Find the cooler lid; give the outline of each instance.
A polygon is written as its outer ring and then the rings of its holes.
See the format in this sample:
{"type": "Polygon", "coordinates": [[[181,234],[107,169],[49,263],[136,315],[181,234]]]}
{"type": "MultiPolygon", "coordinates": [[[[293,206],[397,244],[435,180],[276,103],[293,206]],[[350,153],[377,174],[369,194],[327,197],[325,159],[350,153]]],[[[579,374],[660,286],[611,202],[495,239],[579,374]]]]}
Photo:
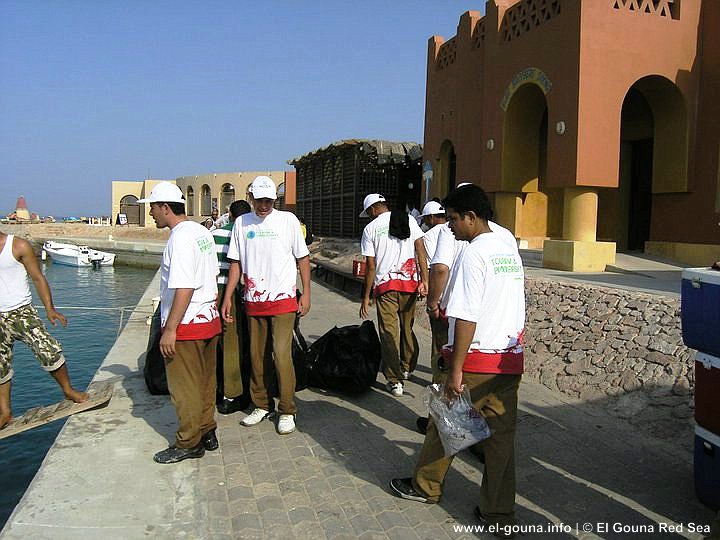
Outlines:
{"type": "Polygon", "coordinates": [[[720,285],[720,271],[707,268],[687,268],[682,271],[682,280],[697,281],[701,283],[720,285]]]}
{"type": "Polygon", "coordinates": [[[697,425],[695,427],[695,434],[706,441],[710,443],[714,446],[720,448],[720,435],[714,433],[697,425]]]}
{"type": "Polygon", "coordinates": [[[696,355],[696,361],[702,364],[706,369],[710,369],[714,368],[716,369],[720,369],[720,358],[703,352],[698,351],[696,355]]]}

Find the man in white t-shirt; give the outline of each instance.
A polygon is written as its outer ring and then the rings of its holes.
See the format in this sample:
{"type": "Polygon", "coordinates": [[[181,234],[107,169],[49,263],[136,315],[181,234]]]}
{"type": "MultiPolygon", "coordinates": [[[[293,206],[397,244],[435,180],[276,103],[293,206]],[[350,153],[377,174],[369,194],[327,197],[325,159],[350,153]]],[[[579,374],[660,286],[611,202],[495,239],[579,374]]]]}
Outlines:
{"type": "Polygon", "coordinates": [[[280,435],[295,431],[295,418],[297,410],[294,398],[296,380],[292,357],[292,339],[296,316],[304,316],[310,311],[310,275],[309,252],[297,218],[293,213],[272,209],[277,196],[276,187],[272,179],[266,176],[257,176],[250,186],[251,200],[254,212],[243,215],[235,221],[227,256],[231,263],[222,310],[223,318],[231,323],[232,292],[242,275],[244,281],[245,307],[248,318],[252,371],[250,393],[256,409],[241,421],[241,425],[252,426],[267,418],[274,409],[274,396],[279,396],[277,430],[280,435]],[[303,289],[298,303],[297,296],[297,271],[299,267],[303,289]]]}
{"type": "Polygon", "coordinates": [[[416,366],[419,352],[418,344],[412,328],[414,319],[417,296],[426,294],[427,284],[427,264],[422,239],[422,232],[414,218],[401,210],[390,212],[385,198],[379,194],[369,194],[364,198],[362,217],[369,217],[373,219],[364,229],[361,241],[361,252],[366,258],[366,273],[363,299],[360,309],[360,318],[367,318],[373,296],[377,306],[378,325],[382,351],[382,369],[387,381],[387,390],[397,398],[403,394],[402,380],[407,379],[416,366]],[[419,269],[416,263],[416,253],[419,259],[419,269]]]}
{"type": "Polygon", "coordinates": [[[218,443],[215,433],[216,349],[221,323],[216,303],[218,266],[212,234],[203,226],[188,219],[185,213],[185,202],[181,189],[169,182],[160,182],[152,191],[149,197],[139,201],[150,205],[150,213],[158,228],[170,227],[171,233],[164,251],[161,265],[160,298],[161,332],[160,351],[164,358],[170,394],[177,413],[179,426],[174,445],[154,455],[154,461],[164,464],[178,462],[185,459],[202,457],[206,451],[217,450],[218,443]]]}
{"type": "MultiPolygon", "coordinates": [[[[481,443],[485,458],[485,465],[476,517],[487,525],[495,525],[496,535],[510,537],[514,523],[515,480],[514,445],[517,416],[518,390],[524,366],[522,344],[525,326],[524,272],[518,252],[500,233],[493,232],[488,223],[492,213],[489,201],[483,190],[475,185],[453,191],[444,201],[450,227],[458,240],[469,241],[453,266],[446,303],[449,326],[449,340],[443,351],[448,371],[445,384],[448,398],[453,399],[467,388],[475,408],[485,416],[493,435],[481,443]]],[[[435,424],[431,420],[413,477],[391,480],[391,488],[399,497],[433,504],[439,500],[445,476],[452,462],[452,457],[445,457],[435,424]]]]}

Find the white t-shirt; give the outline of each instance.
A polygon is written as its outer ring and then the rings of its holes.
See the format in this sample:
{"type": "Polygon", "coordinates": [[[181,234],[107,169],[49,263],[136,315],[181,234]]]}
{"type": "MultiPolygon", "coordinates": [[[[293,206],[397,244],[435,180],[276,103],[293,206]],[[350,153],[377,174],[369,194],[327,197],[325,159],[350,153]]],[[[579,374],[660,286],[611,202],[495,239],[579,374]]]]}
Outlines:
{"type": "Polygon", "coordinates": [[[435,253],[438,241],[438,238],[441,233],[444,224],[439,224],[434,226],[424,233],[423,237],[423,243],[426,251],[427,257],[428,266],[429,268],[435,253]]]}
{"type": "Polygon", "coordinates": [[[219,272],[213,236],[204,226],[189,220],[178,223],[171,231],[170,237],[163,253],[161,269],[160,294],[161,298],[161,323],[164,328],[171,309],[176,289],[194,289],[190,303],[177,329],[177,340],[186,340],[207,339],[221,332],[221,324],[216,304],[217,290],[216,276],[219,272]]]}
{"type": "MultiPolygon", "coordinates": [[[[439,228],[435,251],[432,260],[429,256],[430,266],[437,264],[442,264],[452,269],[454,263],[468,244],[468,242],[457,240],[449,227],[449,222],[434,228],[439,228]]],[[[488,221],[488,225],[491,230],[498,234],[499,239],[504,242],[513,249],[515,253],[519,253],[515,236],[507,229],[492,221],[488,221]]],[[[441,297],[440,307],[443,311],[447,306],[446,300],[449,287],[449,280],[441,297]]]]}
{"type": "Polygon", "coordinates": [[[422,237],[422,233],[414,218],[408,215],[408,219],[410,230],[410,237],[403,240],[389,236],[389,229],[391,212],[387,211],[381,214],[368,224],[364,229],[361,241],[361,255],[376,257],[376,271],[373,292],[376,297],[389,291],[410,292],[416,292],[418,284],[417,269],[414,245],[415,240],[422,237]]]}
{"type": "Polygon", "coordinates": [[[453,266],[449,281],[446,313],[449,320],[448,343],[445,347],[446,351],[451,351],[453,346],[456,320],[460,319],[476,323],[476,328],[464,365],[464,371],[487,373],[522,373],[522,345],[525,323],[524,273],[521,259],[516,249],[509,245],[500,233],[489,232],[478,236],[469,243],[453,266]]]}
{"type": "Polygon", "coordinates": [[[260,218],[254,212],[245,214],[237,219],[233,228],[228,251],[228,259],[239,261],[242,269],[245,286],[245,303],[247,314],[253,316],[267,316],[293,312],[297,311],[297,259],[310,255],[302,234],[299,221],[295,215],[289,212],[274,210],[264,218],[260,218]]]}

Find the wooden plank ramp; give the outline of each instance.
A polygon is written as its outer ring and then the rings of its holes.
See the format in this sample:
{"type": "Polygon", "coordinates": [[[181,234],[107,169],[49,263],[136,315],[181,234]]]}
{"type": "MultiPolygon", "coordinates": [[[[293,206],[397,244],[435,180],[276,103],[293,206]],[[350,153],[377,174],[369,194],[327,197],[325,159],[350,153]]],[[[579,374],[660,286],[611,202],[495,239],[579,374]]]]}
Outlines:
{"type": "Polygon", "coordinates": [[[0,430],[0,440],[22,432],[77,413],[99,407],[109,402],[113,394],[114,384],[106,382],[90,383],[87,391],[90,398],[84,403],[75,403],[67,399],[49,406],[31,408],[22,415],[12,420],[10,424],[0,430]]]}

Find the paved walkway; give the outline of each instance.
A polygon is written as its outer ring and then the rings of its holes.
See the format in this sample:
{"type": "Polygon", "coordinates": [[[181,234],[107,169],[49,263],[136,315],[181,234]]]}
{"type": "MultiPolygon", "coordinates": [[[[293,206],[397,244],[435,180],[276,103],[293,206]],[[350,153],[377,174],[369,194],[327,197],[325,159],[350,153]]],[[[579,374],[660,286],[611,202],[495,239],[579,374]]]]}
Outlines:
{"type": "MultiPolygon", "coordinates": [[[[458,456],[448,476],[441,504],[431,506],[397,499],[388,493],[387,484],[392,477],[410,475],[423,438],[414,430],[416,416],[422,411],[421,391],[430,378],[428,366],[429,334],[419,329],[423,361],[399,399],[390,396],[378,381],[376,388],[356,399],[310,389],[298,393],[298,432],[281,438],[269,421],[249,429],[238,426],[242,413],[219,417],[220,450],[201,458],[163,467],[152,462],[152,454],[165,447],[175,432],[175,415],[167,397],[148,395],[139,366],[147,340],[146,314],[136,312],[95,378],[117,380],[115,395],[107,408],[73,417],[66,424],[38,474],[0,535],[3,539],[136,538],[279,538],[284,539],[329,538],[476,538],[475,534],[455,530],[456,526],[475,525],[472,513],[483,468],[469,452],[458,456]]],[[[552,393],[539,384],[527,381],[522,384],[518,442],[518,519],[525,528],[564,523],[567,530],[545,534],[527,532],[523,538],[638,538],[632,527],[654,528],[647,538],[700,538],[687,530],[690,523],[708,525],[714,515],[696,501],[693,490],[692,459],[686,443],[673,445],[652,438],[603,413],[603,403],[579,403],[552,393]],[[684,525],[681,535],[659,533],[659,523],[684,525]],[[613,532],[613,527],[624,527],[627,532],[613,532]]],[[[315,283],[312,313],[301,322],[304,334],[312,341],[332,326],[357,323],[357,305],[315,283]]],[[[140,303],[146,309],[157,290],[157,277],[140,303]]]]}

